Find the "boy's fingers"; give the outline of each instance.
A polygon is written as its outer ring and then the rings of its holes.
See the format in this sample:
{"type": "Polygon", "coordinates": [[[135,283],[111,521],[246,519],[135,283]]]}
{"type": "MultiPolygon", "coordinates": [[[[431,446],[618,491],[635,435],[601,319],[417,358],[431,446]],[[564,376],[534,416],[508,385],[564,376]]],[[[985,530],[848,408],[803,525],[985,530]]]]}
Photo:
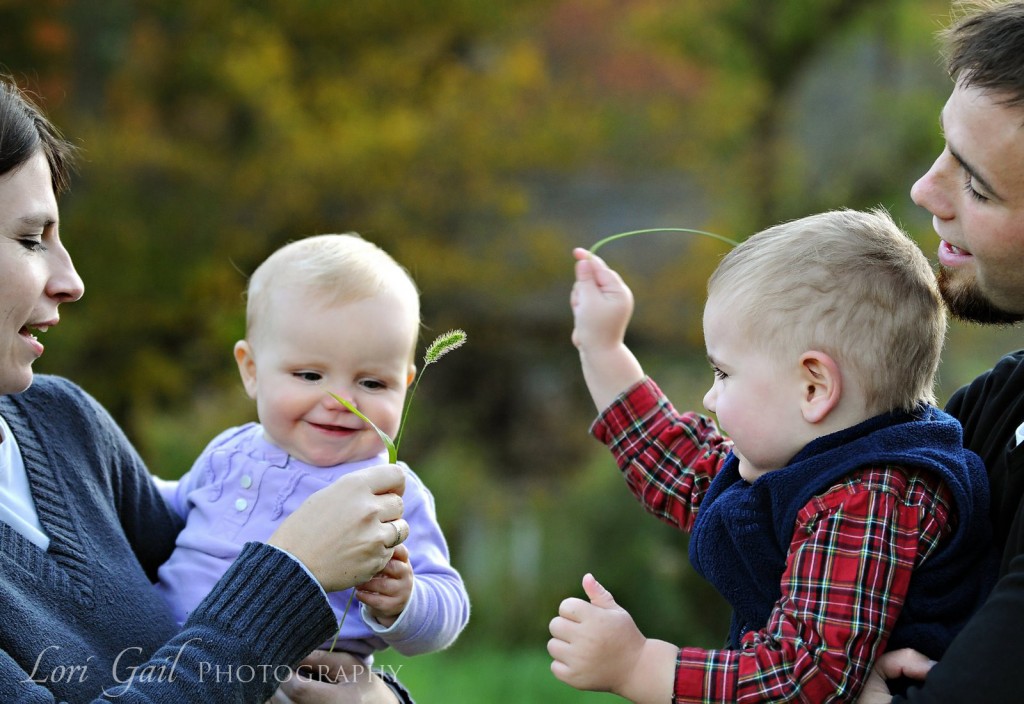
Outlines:
{"type": "Polygon", "coordinates": [[[611,593],[594,578],[592,574],[589,573],[584,576],[582,583],[585,593],[593,605],[603,608],[612,608],[617,605],[611,593]]]}
{"type": "Polygon", "coordinates": [[[577,598],[567,598],[562,601],[558,611],[558,615],[567,621],[578,622],[582,619],[582,613],[589,604],[577,598]]]}
{"type": "Polygon", "coordinates": [[[594,268],[592,262],[586,259],[578,260],[575,265],[575,276],[577,282],[583,282],[591,280],[594,278],[594,268]]]}

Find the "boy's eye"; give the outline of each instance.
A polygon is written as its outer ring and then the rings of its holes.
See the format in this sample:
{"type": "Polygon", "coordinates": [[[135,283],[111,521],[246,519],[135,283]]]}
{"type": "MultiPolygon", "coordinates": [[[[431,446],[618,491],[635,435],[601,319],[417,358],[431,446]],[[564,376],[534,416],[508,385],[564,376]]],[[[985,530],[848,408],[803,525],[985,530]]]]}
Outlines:
{"type": "Polygon", "coordinates": [[[723,380],[729,376],[719,368],[716,366],[712,367],[713,373],[716,379],[723,380]]]}
{"type": "Polygon", "coordinates": [[[294,372],[293,376],[299,380],[314,384],[318,383],[323,379],[323,375],[317,372],[307,371],[303,371],[299,372],[294,372]]]}
{"type": "Polygon", "coordinates": [[[379,380],[375,379],[364,379],[359,382],[362,387],[368,390],[375,391],[384,389],[388,386],[383,382],[379,380]]]}

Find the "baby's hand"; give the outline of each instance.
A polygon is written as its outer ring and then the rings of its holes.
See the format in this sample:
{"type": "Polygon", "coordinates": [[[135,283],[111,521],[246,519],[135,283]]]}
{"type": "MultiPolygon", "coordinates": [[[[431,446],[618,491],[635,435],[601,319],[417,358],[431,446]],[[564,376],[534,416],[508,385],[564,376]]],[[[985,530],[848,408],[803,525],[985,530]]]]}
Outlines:
{"type": "Polygon", "coordinates": [[[365,605],[372,616],[385,627],[390,627],[404,610],[410,598],[414,579],[413,570],[409,561],[409,553],[405,545],[398,545],[394,550],[394,554],[383,570],[366,582],[356,587],[356,598],[365,605]]]}
{"type": "Polygon", "coordinates": [[[581,248],[576,248],[573,252],[576,259],[575,272],[576,281],[572,290],[570,302],[574,317],[573,344],[581,350],[596,351],[615,348],[623,344],[625,334],[633,309],[633,295],[619,275],[600,258],[581,248]]]}

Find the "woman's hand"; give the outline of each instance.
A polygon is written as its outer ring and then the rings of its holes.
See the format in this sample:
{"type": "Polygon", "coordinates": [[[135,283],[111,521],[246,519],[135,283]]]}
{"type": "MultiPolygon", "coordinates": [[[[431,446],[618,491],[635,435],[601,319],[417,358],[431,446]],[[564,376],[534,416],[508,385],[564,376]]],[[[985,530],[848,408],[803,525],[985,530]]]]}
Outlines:
{"type": "Polygon", "coordinates": [[[340,652],[334,653],[322,650],[316,650],[303,660],[291,677],[284,681],[267,704],[400,704],[400,700],[384,681],[360,660],[351,654],[340,652]]]}
{"type": "Polygon", "coordinates": [[[360,470],[344,476],[308,497],[299,508],[284,520],[267,542],[292,554],[310,570],[326,591],[341,591],[366,581],[386,567],[396,546],[408,537],[409,527],[402,517],[405,480],[404,473],[397,465],[381,465],[360,470]]]}

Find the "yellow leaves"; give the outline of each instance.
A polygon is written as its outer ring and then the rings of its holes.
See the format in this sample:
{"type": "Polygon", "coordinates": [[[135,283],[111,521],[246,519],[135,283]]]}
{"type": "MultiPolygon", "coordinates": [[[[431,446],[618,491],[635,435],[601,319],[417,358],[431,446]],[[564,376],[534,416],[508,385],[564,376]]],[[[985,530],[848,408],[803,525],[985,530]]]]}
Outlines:
{"type": "Polygon", "coordinates": [[[514,91],[527,91],[543,90],[549,87],[549,80],[548,69],[545,59],[535,42],[521,40],[505,49],[497,60],[494,75],[503,84],[514,91]]]}

